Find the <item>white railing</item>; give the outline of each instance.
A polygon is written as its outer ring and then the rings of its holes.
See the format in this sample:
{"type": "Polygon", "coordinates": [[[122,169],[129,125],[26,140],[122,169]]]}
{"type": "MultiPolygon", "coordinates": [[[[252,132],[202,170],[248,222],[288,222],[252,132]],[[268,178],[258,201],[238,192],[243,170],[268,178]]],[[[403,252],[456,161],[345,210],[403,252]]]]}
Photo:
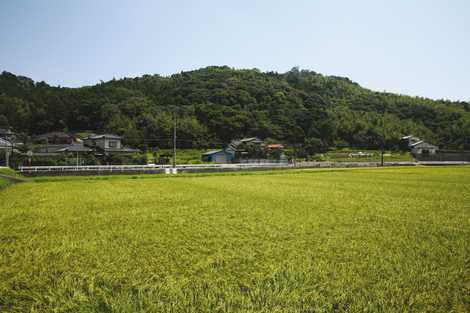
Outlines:
{"type": "MultiPolygon", "coordinates": [[[[20,166],[19,171],[24,173],[45,172],[111,172],[150,171],[160,170],[174,167],[171,165],[92,165],[88,166],[20,166]]],[[[234,169],[241,168],[279,167],[290,167],[291,165],[287,163],[244,163],[242,164],[180,164],[176,165],[176,169],[202,169],[225,168],[230,168],[234,169]]]]}
{"type": "MultiPolygon", "coordinates": [[[[304,168],[355,167],[369,167],[380,166],[380,162],[328,162],[323,161],[319,162],[297,162],[296,164],[290,163],[246,163],[224,164],[180,164],[176,165],[177,170],[206,169],[230,169],[271,168],[304,168]]],[[[42,173],[67,172],[71,173],[76,172],[134,172],[154,172],[172,168],[172,165],[92,165],[88,166],[21,166],[18,170],[23,173],[42,173]]],[[[408,166],[422,164],[434,164],[438,163],[443,164],[463,164],[468,162],[384,162],[384,166],[408,166]]]]}

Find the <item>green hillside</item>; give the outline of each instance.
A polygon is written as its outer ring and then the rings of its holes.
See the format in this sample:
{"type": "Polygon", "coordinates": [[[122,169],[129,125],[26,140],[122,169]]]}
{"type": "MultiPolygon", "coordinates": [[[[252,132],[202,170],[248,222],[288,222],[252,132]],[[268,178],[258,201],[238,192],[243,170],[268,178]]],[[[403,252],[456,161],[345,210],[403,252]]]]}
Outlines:
{"type": "Polygon", "coordinates": [[[458,149],[470,149],[470,103],[427,99],[373,91],[363,88],[347,78],[322,75],[311,71],[294,68],[287,73],[261,72],[255,69],[238,70],[227,67],[208,67],[165,77],[153,75],[103,82],[93,86],[78,88],[52,87],[43,82],[34,82],[30,79],[4,72],[0,76],[0,128],[8,126],[27,135],[37,134],[54,130],[112,132],[124,135],[128,144],[142,148],[169,146],[172,126],[172,112],[178,112],[178,146],[186,148],[199,148],[220,146],[234,138],[256,136],[298,146],[304,153],[311,154],[335,146],[378,148],[384,135],[387,149],[397,148],[400,136],[414,134],[442,147],[458,149]]]}

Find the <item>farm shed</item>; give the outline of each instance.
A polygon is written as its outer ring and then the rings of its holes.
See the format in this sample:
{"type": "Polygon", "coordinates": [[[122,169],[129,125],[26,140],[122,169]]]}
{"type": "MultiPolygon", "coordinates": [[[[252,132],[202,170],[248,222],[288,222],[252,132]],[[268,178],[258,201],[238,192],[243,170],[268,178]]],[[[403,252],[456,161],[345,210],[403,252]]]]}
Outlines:
{"type": "Polygon", "coordinates": [[[222,149],[218,150],[216,150],[205,152],[202,156],[202,161],[207,162],[213,162],[222,164],[229,163],[233,161],[234,155],[231,153],[222,149]]]}

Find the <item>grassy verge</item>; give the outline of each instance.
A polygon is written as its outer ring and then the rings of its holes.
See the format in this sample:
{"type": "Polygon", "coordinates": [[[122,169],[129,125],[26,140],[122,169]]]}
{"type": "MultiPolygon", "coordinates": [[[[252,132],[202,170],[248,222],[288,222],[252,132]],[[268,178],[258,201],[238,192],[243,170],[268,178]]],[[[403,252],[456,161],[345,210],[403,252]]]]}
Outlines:
{"type": "Polygon", "coordinates": [[[1,177],[0,178],[0,190],[4,188],[10,184],[9,181],[1,177]]]}
{"type": "Polygon", "coordinates": [[[12,177],[22,177],[16,171],[10,168],[2,167],[0,167],[0,174],[6,175],[12,177]]]}

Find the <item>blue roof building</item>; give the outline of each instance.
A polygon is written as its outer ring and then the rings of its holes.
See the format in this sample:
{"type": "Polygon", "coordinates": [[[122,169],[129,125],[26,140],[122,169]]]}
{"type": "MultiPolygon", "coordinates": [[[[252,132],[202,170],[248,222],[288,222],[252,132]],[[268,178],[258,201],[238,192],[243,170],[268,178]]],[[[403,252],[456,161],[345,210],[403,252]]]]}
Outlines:
{"type": "Polygon", "coordinates": [[[235,153],[231,151],[220,149],[221,150],[217,150],[209,151],[207,152],[202,155],[202,161],[207,162],[213,162],[223,164],[227,163],[231,163],[234,161],[235,157],[235,153]]]}

